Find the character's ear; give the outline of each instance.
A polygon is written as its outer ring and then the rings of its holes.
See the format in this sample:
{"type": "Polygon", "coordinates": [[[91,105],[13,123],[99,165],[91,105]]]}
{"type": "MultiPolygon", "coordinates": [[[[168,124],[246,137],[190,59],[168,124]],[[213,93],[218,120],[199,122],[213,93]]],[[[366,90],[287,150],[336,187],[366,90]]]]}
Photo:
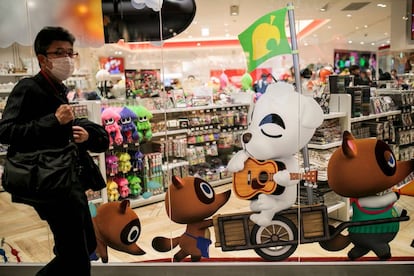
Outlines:
{"type": "Polygon", "coordinates": [[[307,96],[304,96],[300,98],[301,104],[301,113],[300,115],[301,125],[306,128],[312,129],[316,128],[322,124],[323,120],[323,113],[322,109],[316,101],[311,97],[307,96]]]}
{"type": "Polygon", "coordinates": [[[172,178],[172,182],[175,187],[175,188],[180,189],[184,187],[184,183],[182,179],[180,177],[173,175],[172,178]]]}
{"type": "Polygon", "coordinates": [[[124,201],[121,201],[120,207],[120,211],[123,215],[124,214],[126,213],[126,209],[130,206],[130,201],[128,200],[123,200],[124,201]]]}
{"type": "Polygon", "coordinates": [[[355,139],[351,133],[347,131],[344,131],[343,136],[342,146],[342,150],[345,156],[349,158],[353,158],[357,156],[357,147],[355,141],[355,139]]]}

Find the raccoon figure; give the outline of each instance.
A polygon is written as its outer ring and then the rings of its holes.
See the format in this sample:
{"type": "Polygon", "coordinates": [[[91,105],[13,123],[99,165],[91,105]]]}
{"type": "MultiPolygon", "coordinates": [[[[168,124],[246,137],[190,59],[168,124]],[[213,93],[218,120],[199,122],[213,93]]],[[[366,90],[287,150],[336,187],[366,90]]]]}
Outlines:
{"type": "Polygon", "coordinates": [[[187,177],[181,178],[174,175],[167,191],[165,199],[165,206],[167,214],[172,221],[181,224],[187,224],[185,232],[180,236],[171,238],[161,237],[155,237],[152,242],[152,247],[159,252],[168,252],[178,245],[180,249],[174,256],[174,261],[178,262],[190,255],[193,262],[200,261],[202,257],[209,257],[208,248],[211,243],[209,239],[209,229],[213,224],[212,219],[208,219],[230,199],[231,189],[217,195],[211,185],[202,179],[195,177],[187,177]]]}

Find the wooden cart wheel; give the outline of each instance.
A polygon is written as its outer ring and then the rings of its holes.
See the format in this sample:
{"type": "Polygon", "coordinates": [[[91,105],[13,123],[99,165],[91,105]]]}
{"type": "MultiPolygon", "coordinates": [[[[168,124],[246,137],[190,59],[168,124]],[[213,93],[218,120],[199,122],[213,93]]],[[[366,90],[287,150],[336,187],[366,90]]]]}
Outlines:
{"type": "MultiPolygon", "coordinates": [[[[285,217],[277,215],[275,215],[270,225],[266,227],[260,226],[256,224],[253,226],[251,234],[252,243],[258,245],[269,243],[298,240],[298,231],[296,225],[292,221],[285,217]]],[[[297,249],[298,243],[290,245],[283,245],[264,247],[260,247],[254,248],[255,252],[261,257],[266,260],[273,261],[278,261],[283,260],[289,257],[297,249]]]]}

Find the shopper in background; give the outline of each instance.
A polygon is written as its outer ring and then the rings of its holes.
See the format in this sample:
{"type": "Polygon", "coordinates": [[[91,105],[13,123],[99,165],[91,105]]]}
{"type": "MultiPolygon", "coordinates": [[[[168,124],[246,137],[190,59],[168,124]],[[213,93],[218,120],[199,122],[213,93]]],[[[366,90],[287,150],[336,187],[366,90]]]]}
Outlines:
{"type": "MultiPolygon", "coordinates": [[[[73,109],[68,103],[66,95],[68,88],[61,82],[72,75],[74,68],[74,59],[77,55],[73,48],[75,37],[66,30],[60,27],[45,27],[37,34],[34,44],[34,50],[40,66],[40,72],[33,77],[20,80],[10,94],[0,124],[0,143],[9,144],[8,154],[18,154],[22,152],[32,152],[40,149],[65,147],[71,139],[77,144],[80,151],[92,150],[96,152],[103,151],[108,148],[109,142],[107,135],[102,135],[103,127],[84,119],[75,119],[73,109]],[[86,120],[87,124],[83,126],[77,125],[77,123],[86,120]],[[86,125],[91,125],[95,128],[89,129],[86,125]]],[[[27,201],[12,194],[12,201],[32,205],[42,220],[46,220],[53,234],[54,240],[54,252],[56,256],[44,267],[36,275],[90,275],[91,266],[89,256],[96,248],[96,239],[84,187],[78,182],[73,187],[69,195],[57,201],[45,203],[27,201]]]]}
{"type": "Polygon", "coordinates": [[[365,84],[363,83],[360,75],[361,71],[359,66],[354,64],[355,65],[351,65],[349,69],[350,75],[353,75],[354,77],[354,85],[361,85],[365,84]]]}
{"type": "Polygon", "coordinates": [[[367,85],[371,86],[372,82],[371,78],[370,77],[370,73],[368,69],[366,70],[364,70],[360,72],[360,76],[359,85],[367,85]]]}

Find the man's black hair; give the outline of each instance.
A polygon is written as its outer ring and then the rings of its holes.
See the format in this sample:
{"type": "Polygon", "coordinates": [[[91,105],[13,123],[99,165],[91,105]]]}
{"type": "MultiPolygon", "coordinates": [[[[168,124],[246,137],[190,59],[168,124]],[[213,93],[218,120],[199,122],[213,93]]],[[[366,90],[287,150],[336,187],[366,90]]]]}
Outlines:
{"type": "Polygon", "coordinates": [[[67,30],[61,27],[57,27],[47,26],[42,29],[37,35],[34,42],[34,47],[35,53],[36,55],[41,54],[46,54],[47,49],[51,45],[53,41],[65,41],[69,42],[73,47],[73,45],[75,41],[75,37],[67,30]]]}

